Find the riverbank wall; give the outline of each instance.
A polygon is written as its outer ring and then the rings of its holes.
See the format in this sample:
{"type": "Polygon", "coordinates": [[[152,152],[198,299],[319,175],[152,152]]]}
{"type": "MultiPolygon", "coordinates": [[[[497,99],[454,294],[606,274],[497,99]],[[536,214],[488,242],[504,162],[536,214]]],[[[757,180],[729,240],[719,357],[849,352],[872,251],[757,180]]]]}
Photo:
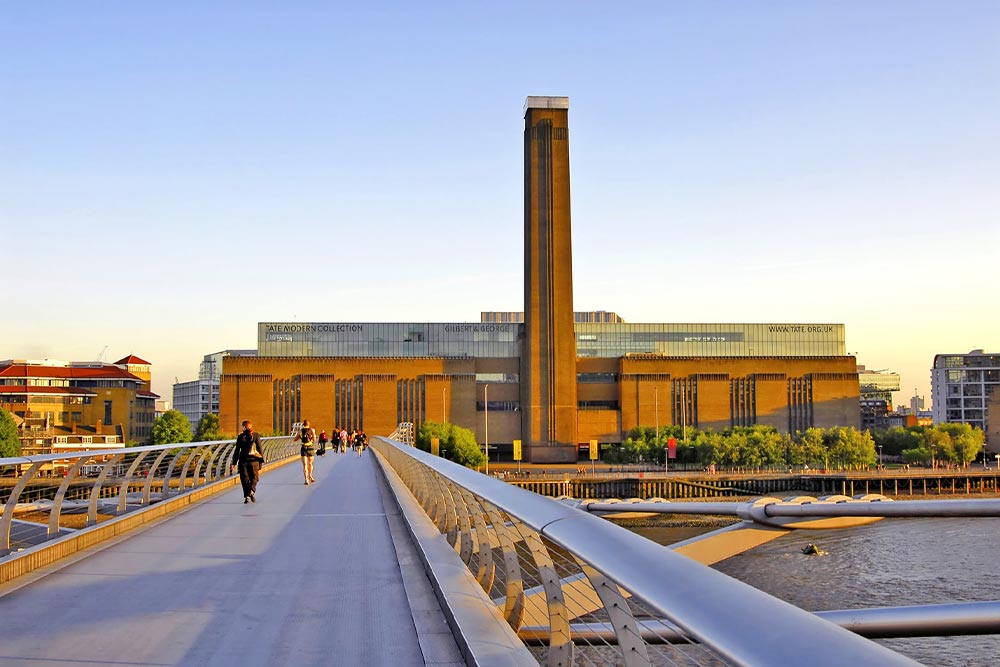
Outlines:
{"type": "Polygon", "coordinates": [[[579,499],[636,498],[653,498],[678,499],[771,496],[783,496],[791,493],[817,496],[875,494],[901,498],[912,497],[995,495],[1000,493],[1000,475],[995,471],[959,471],[937,472],[910,471],[881,474],[873,473],[834,473],[738,475],[714,474],[685,475],[640,473],[633,476],[567,476],[561,479],[507,479],[509,483],[549,497],[567,496],[579,499]]]}

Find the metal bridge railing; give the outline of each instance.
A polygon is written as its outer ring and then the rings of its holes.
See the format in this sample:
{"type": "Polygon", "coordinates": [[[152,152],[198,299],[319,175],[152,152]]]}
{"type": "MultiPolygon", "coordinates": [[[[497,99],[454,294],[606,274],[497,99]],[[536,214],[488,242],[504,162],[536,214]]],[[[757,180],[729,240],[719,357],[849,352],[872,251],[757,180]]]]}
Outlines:
{"type": "Polygon", "coordinates": [[[809,665],[813,667],[841,667],[848,664],[889,666],[916,665],[912,660],[586,512],[504,483],[416,449],[385,438],[372,438],[371,445],[381,463],[400,477],[515,631],[543,664],[552,666],[621,664],[630,667],[657,665],[809,665]]]}
{"type": "MultiPolygon", "coordinates": [[[[233,476],[229,468],[235,440],[216,441],[72,452],[0,459],[0,563],[10,554],[75,532],[233,476]]],[[[299,446],[287,436],[262,439],[267,466],[299,454],[299,446]]]]}

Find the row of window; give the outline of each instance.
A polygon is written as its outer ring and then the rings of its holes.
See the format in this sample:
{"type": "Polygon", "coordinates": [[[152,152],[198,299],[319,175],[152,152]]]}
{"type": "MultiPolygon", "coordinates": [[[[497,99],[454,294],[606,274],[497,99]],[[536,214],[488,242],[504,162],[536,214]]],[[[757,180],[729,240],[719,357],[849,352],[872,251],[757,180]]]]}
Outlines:
{"type": "Polygon", "coordinates": [[[951,370],[946,372],[947,382],[951,383],[972,382],[1000,383],[1000,369],[987,369],[983,370],[951,370]]]}
{"type": "Polygon", "coordinates": [[[578,401],[578,410],[618,410],[620,407],[619,401],[615,400],[591,400],[587,401],[578,401]]]}
{"type": "Polygon", "coordinates": [[[70,380],[63,378],[4,378],[0,380],[0,386],[25,386],[48,387],[66,387],[70,386],[70,380]]]}
{"type": "Polygon", "coordinates": [[[92,403],[92,396],[62,396],[40,395],[10,394],[4,396],[2,403],[42,405],[88,405],[92,403]]]}
{"type": "Polygon", "coordinates": [[[494,383],[498,384],[507,383],[519,383],[519,374],[515,373],[476,373],[476,382],[481,383],[494,383]]]}
{"type": "Polygon", "coordinates": [[[488,402],[476,401],[476,410],[479,412],[486,412],[487,410],[490,412],[515,412],[520,411],[520,401],[490,401],[488,402]]]}
{"type": "MultiPolygon", "coordinates": [[[[118,436],[107,435],[105,436],[97,436],[100,438],[99,442],[103,442],[105,444],[114,444],[118,443],[118,436]]],[[[68,436],[55,436],[53,440],[54,444],[68,444],[69,440],[68,436]]],[[[79,444],[92,444],[94,441],[94,436],[79,436],[79,444]]]]}

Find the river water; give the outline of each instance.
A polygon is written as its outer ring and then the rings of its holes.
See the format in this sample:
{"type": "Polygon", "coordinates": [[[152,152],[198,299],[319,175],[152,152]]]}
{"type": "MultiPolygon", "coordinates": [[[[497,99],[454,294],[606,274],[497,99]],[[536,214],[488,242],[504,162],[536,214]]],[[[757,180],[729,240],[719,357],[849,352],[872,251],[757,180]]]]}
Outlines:
{"type": "MultiPolygon", "coordinates": [[[[844,530],[798,531],[715,565],[716,569],[809,611],[920,604],[1000,600],[1000,519],[887,519],[870,525],[844,530]],[[811,541],[828,554],[820,556],[804,556],[799,550],[811,541]]],[[[929,667],[995,667],[1000,664],[1000,635],[984,636],[877,640],[885,645],[929,667]]],[[[638,528],[634,531],[662,544],[672,544],[706,529],[674,528],[638,528]]]]}

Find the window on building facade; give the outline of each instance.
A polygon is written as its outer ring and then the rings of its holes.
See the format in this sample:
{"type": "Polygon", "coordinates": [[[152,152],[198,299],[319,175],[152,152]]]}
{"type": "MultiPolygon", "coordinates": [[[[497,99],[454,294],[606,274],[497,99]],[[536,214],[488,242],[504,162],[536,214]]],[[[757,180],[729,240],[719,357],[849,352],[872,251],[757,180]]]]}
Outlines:
{"type": "Polygon", "coordinates": [[[588,401],[578,401],[578,410],[618,410],[620,406],[618,400],[590,400],[588,401]]]}
{"type": "MultiPolygon", "coordinates": [[[[488,410],[491,412],[512,412],[521,410],[519,401],[489,401],[488,406],[488,410]]],[[[476,406],[476,410],[480,412],[485,412],[487,408],[487,404],[485,402],[477,401],[476,406]]]]}

